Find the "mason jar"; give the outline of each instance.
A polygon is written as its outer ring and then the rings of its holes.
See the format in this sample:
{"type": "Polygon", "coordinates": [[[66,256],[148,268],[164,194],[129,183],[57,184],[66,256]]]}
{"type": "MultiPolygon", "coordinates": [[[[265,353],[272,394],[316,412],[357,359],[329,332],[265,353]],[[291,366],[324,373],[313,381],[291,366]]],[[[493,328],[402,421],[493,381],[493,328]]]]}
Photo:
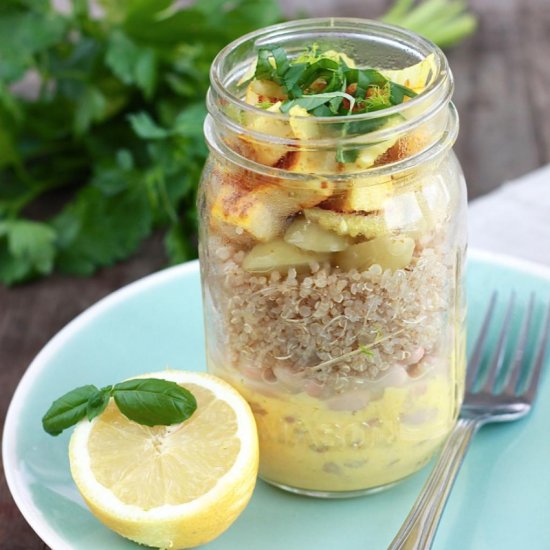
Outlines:
{"type": "Polygon", "coordinates": [[[201,270],[208,370],[230,382],[247,400],[256,418],[260,443],[260,476],[267,482],[294,492],[321,497],[350,496],[380,489],[405,478],[426,464],[455,424],[461,404],[465,371],[465,303],[463,273],[466,244],[466,191],[462,171],[452,149],[458,130],[458,114],[450,101],[454,83],[445,55],[432,43],[404,29],[367,20],[330,18],[288,22],[246,35],[223,48],[212,64],[205,133],[210,152],[199,190],[201,270]],[[262,45],[282,46],[291,58],[313,44],[346,54],[360,67],[373,67],[390,74],[410,66],[425,79],[420,93],[398,105],[378,111],[340,116],[294,116],[247,104],[244,83],[262,45]]]}

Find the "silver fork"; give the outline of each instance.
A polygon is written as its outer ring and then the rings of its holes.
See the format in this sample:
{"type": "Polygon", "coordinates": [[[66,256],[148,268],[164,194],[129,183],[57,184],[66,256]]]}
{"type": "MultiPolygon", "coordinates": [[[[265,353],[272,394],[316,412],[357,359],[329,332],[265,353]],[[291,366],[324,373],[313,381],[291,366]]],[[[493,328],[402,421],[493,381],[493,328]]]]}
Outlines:
{"type": "Polygon", "coordinates": [[[511,331],[511,322],[515,306],[515,294],[511,295],[499,334],[496,348],[492,355],[488,369],[479,369],[483,361],[490,326],[497,300],[496,291],[492,296],[468,366],[465,397],[458,422],[449,436],[433,469],[403,525],[387,550],[426,550],[430,549],[448,497],[473,436],[480,427],[489,423],[515,420],[527,415],[533,404],[545,358],[546,349],[550,331],[550,307],[542,323],[543,329],[532,327],[535,304],[535,296],[531,295],[525,316],[522,321],[516,350],[511,361],[504,366],[506,351],[511,331]],[[534,356],[534,361],[527,361],[526,353],[529,337],[534,330],[540,334],[534,356]],[[504,379],[501,383],[502,389],[498,389],[498,379],[504,379]],[[487,370],[485,376],[481,370],[487,370]]]}

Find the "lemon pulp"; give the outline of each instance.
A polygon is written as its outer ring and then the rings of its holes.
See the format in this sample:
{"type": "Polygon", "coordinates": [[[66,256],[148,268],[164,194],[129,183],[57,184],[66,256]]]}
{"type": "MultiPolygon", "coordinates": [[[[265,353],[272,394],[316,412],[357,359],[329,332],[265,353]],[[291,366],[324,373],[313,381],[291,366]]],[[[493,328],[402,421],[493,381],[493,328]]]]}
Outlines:
{"type": "Polygon", "coordinates": [[[189,420],[176,426],[161,426],[149,427],[135,423],[126,418],[112,402],[95,424],[91,431],[88,445],[92,470],[98,482],[107,487],[124,503],[137,506],[145,510],[167,504],[176,505],[192,501],[213,488],[219,479],[227,473],[239,452],[241,442],[237,437],[237,419],[235,413],[226,402],[218,400],[210,390],[188,383],[186,387],[197,399],[197,410],[189,420]]]}

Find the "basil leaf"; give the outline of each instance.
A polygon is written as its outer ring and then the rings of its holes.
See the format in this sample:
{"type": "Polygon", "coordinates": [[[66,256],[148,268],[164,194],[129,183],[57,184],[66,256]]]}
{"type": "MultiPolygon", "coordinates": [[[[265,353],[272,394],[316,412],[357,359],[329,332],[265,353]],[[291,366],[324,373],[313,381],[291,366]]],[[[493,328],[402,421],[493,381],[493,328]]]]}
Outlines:
{"type": "Polygon", "coordinates": [[[87,408],[89,399],[99,391],[97,387],[93,385],[85,385],[77,388],[67,393],[58,399],[55,400],[42,419],[43,429],[51,435],[59,435],[64,430],[74,425],[86,416],[87,408]]]}
{"type": "Polygon", "coordinates": [[[333,116],[333,114],[329,107],[325,104],[316,108],[311,111],[311,114],[317,117],[333,116]]]}
{"type": "Polygon", "coordinates": [[[330,93],[336,91],[340,91],[345,92],[346,86],[346,80],[340,72],[334,72],[331,76],[322,92],[325,93],[330,93]]]}
{"type": "Polygon", "coordinates": [[[320,98],[321,93],[316,95],[302,96],[303,97],[292,100],[288,100],[282,103],[280,110],[281,112],[285,113],[295,106],[300,106],[309,111],[313,110],[322,105],[325,105],[328,101],[327,97],[321,96],[320,98]]]}
{"type": "Polygon", "coordinates": [[[138,423],[149,426],[164,425],[169,425],[182,422],[190,417],[196,409],[197,405],[195,398],[189,391],[175,383],[160,379],[134,379],[114,385],[113,394],[115,402],[119,409],[127,418],[138,423]]]}
{"type": "MultiPolygon", "coordinates": [[[[295,106],[299,106],[304,108],[308,111],[311,111],[323,105],[328,104],[334,106],[334,104],[329,103],[336,98],[346,98],[350,103],[349,111],[351,112],[355,101],[354,97],[344,92],[333,92],[329,93],[322,93],[303,96],[299,98],[283,102],[280,108],[281,112],[285,113],[295,106]]],[[[331,108],[331,115],[333,112],[331,108]]]]}
{"type": "Polygon", "coordinates": [[[284,82],[283,77],[290,67],[290,62],[285,50],[281,47],[266,47],[258,49],[258,56],[255,73],[255,78],[259,80],[271,80],[279,84],[283,84],[284,82]],[[271,61],[272,57],[276,65],[274,67],[271,61]]]}
{"type": "Polygon", "coordinates": [[[412,90],[402,85],[390,81],[390,100],[393,105],[396,105],[402,103],[404,99],[404,96],[411,97],[415,97],[417,94],[412,90]]]}
{"type": "Polygon", "coordinates": [[[366,134],[377,130],[386,124],[392,117],[390,115],[385,117],[375,118],[371,119],[354,121],[348,123],[347,134],[358,135],[362,134],[366,134]]]}
{"type": "Polygon", "coordinates": [[[284,81],[283,83],[286,90],[290,99],[297,97],[303,96],[303,91],[298,85],[298,83],[302,77],[307,65],[304,63],[298,63],[296,64],[292,64],[286,72],[284,76],[284,81]]]}
{"type": "Polygon", "coordinates": [[[305,70],[299,83],[302,89],[308,88],[313,82],[322,77],[326,77],[331,78],[334,71],[340,71],[340,66],[337,62],[327,58],[322,58],[319,60],[312,64],[305,70]]]}
{"type": "Polygon", "coordinates": [[[287,56],[286,51],[281,47],[276,47],[271,50],[271,53],[275,61],[276,71],[278,75],[282,78],[290,67],[290,63],[287,56]]]}
{"type": "Polygon", "coordinates": [[[364,71],[359,71],[357,77],[357,87],[355,96],[358,98],[365,98],[367,93],[368,86],[371,84],[370,80],[364,71]]]}
{"type": "Polygon", "coordinates": [[[86,415],[89,421],[93,420],[97,416],[103,412],[107,406],[109,402],[111,394],[112,386],[108,386],[99,390],[88,399],[87,407],[86,411],[86,415]]]}
{"type": "Polygon", "coordinates": [[[269,48],[260,48],[258,51],[258,55],[255,73],[254,77],[259,80],[272,80],[275,78],[274,73],[274,69],[270,62],[270,58],[271,52],[269,48]]]}
{"type": "Polygon", "coordinates": [[[383,86],[388,82],[388,79],[385,77],[378,71],[374,69],[362,69],[361,72],[364,77],[370,81],[370,85],[383,86]]]}
{"type": "Polygon", "coordinates": [[[354,149],[345,149],[342,147],[338,147],[336,154],[336,161],[342,163],[348,163],[355,162],[359,155],[360,150],[356,148],[354,149]]]}
{"type": "Polygon", "coordinates": [[[328,101],[328,106],[330,110],[333,115],[338,115],[339,109],[343,102],[343,97],[339,96],[336,96],[328,101]]]}

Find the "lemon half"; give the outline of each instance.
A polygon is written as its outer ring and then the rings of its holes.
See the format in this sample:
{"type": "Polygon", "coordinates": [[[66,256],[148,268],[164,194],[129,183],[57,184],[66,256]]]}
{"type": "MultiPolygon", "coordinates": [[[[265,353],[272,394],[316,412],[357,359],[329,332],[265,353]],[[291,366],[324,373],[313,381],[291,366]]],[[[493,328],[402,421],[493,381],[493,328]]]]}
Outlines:
{"type": "Polygon", "coordinates": [[[78,424],[72,436],[69,449],[71,472],[79,491],[95,516],[107,526],[123,536],[139,543],[159,548],[189,548],[211,541],[230,526],[247,504],[254,488],[258,469],[258,442],[255,421],[248,405],[238,392],[225,382],[209,374],[167,370],[137,378],[161,378],[181,384],[194,395],[197,401],[197,410],[187,421],[177,425],[148,427],[130,421],[118,409],[112,400],[104,412],[91,422],[84,420],[78,424]]]}

